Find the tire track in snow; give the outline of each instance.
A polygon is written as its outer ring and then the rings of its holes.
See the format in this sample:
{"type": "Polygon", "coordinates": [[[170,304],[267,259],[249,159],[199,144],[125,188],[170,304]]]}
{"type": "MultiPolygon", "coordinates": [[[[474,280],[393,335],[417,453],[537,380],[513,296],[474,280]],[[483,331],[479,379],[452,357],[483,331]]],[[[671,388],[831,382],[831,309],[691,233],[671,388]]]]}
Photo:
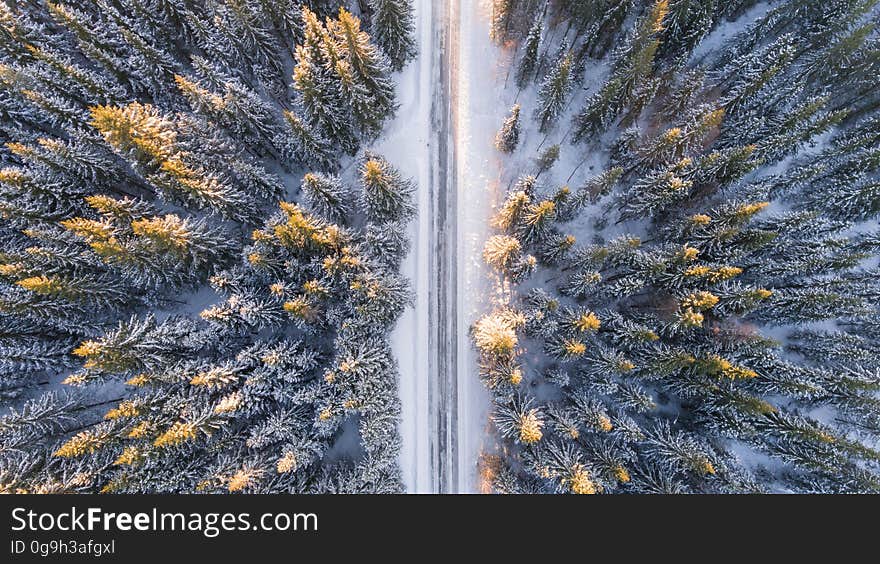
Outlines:
{"type": "Polygon", "coordinates": [[[457,165],[453,127],[457,108],[458,16],[458,0],[444,2],[432,2],[433,15],[432,19],[439,48],[438,76],[432,98],[432,121],[436,138],[436,150],[434,158],[437,173],[431,187],[432,220],[431,287],[428,354],[432,362],[429,372],[432,382],[430,404],[432,411],[432,490],[437,493],[459,493],[458,410],[458,371],[457,228],[457,165]]]}

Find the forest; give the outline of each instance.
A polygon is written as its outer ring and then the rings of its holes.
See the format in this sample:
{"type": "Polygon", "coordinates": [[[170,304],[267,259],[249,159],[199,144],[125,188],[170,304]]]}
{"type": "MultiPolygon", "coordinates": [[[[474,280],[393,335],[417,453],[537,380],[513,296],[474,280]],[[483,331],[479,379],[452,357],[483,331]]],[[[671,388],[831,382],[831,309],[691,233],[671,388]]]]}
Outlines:
{"type": "Polygon", "coordinates": [[[404,226],[414,213],[412,182],[382,156],[366,149],[396,109],[393,74],[415,56],[411,8],[405,0],[375,0],[353,7],[329,1],[173,0],[19,1],[0,2],[0,160],[0,390],[4,412],[0,421],[0,491],[23,493],[399,492],[397,368],[386,336],[410,298],[409,285],[398,269],[409,244],[404,226]]]}
{"type": "Polygon", "coordinates": [[[880,398],[878,292],[880,123],[878,13],[876,0],[754,2],[750,0],[565,1],[541,2],[493,1],[492,38],[515,52],[508,85],[520,98],[498,131],[495,144],[512,176],[483,251],[483,260],[513,286],[511,295],[473,324],[472,339],[481,359],[480,373],[494,400],[492,419],[503,446],[482,460],[482,474],[496,491],[511,493],[640,493],[877,492],[880,487],[880,398]],[[537,129],[541,150],[519,147],[521,135],[537,129]],[[588,169],[583,181],[570,181],[588,169]]]}

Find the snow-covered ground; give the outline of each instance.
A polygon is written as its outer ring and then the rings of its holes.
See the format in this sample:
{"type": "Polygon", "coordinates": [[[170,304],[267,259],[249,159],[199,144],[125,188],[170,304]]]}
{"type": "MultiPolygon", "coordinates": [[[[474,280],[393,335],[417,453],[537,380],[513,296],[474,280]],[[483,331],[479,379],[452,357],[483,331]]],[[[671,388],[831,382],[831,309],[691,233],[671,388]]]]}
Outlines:
{"type": "Polygon", "coordinates": [[[397,79],[397,96],[400,106],[393,122],[387,125],[384,136],[373,148],[387,158],[406,175],[417,181],[418,216],[408,227],[412,247],[402,266],[402,273],[410,279],[415,296],[413,306],[405,311],[391,337],[392,346],[399,364],[399,391],[402,407],[401,433],[402,437],[401,459],[402,477],[408,492],[426,493],[431,491],[429,444],[429,409],[428,400],[429,372],[427,368],[428,317],[428,262],[430,250],[428,246],[430,221],[428,187],[431,181],[431,110],[433,65],[432,56],[433,33],[430,1],[419,0],[415,1],[416,31],[419,41],[419,54],[417,59],[406,67],[397,79]]]}

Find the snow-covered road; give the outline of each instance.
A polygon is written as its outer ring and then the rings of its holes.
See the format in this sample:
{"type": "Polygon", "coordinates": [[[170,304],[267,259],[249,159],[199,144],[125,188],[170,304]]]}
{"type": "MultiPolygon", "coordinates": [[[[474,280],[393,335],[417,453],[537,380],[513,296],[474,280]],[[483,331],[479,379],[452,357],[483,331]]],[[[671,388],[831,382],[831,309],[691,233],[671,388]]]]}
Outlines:
{"type": "Polygon", "coordinates": [[[470,341],[469,328],[480,314],[491,307],[497,283],[490,275],[482,259],[482,247],[489,234],[489,219],[501,198],[501,159],[493,144],[495,133],[505,117],[508,108],[497,96],[503,89],[508,67],[501,62],[504,56],[489,36],[491,8],[491,0],[449,0],[458,6],[457,16],[454,20],[458,30],[457,64],[454,80],[456,90],[453,99],[454,117],[454,144],[456,156],[457,218],[458,231],[456,244],[458,313],[457,368],[458,492],[479,492],[481,485],[477,471],[478,457],[489,439],[488,428],[489,395],[479,380],[477,354],[470,341]]]}
{"type": "Polygon", "coordinates": [[[418,493],[454,493],[478,491],[477,462],[486,434],[488,398],[478,379],[475,356],[469,344],[468,328],[489,298],[480,252],[500,175],[498,161],[491,140],[505,112],[490,93],[499,91],[499,53],[488,37],[489,0],[415,0],[419,58],[401,74],[398,89],[400,107],[397,116],[376,148],[418,181],[419,215],[409,230],[414,245],[402,268],[412,282],[416,296],[414,307],[405,311],[391,339],[401,368],[402,440],[401,466],[407,491],[418,493]]]}
{"type": "Polygon", "coordinates": [[[402,438],[401,459],[402,477],[408,492],[428,493],[432,491],[428,392],[430,381],[427,346],[429,329],[428,317],[430,238],[431,196],[428,189],[433,183],[434,165],[432,154],[434,139],[431,116],[433,86],[436,81],[434,46],[435,37],[430,1],[415,1],[416,29],[419,45],[419,58],[404,69],[397,81],[397,98],[400,105],[395,120],[386,127],[385,133],[375,149],[393,162],[404,174],[415,179],[418,187],[417,198],[418,216],[408,229],[412,247],[402,266],[402,271],[411,281],[415,297],[413,305],[404,312],[391,338],[392,346],[399,364],[400,381],[398,386],[402,407],[402,438]]]}

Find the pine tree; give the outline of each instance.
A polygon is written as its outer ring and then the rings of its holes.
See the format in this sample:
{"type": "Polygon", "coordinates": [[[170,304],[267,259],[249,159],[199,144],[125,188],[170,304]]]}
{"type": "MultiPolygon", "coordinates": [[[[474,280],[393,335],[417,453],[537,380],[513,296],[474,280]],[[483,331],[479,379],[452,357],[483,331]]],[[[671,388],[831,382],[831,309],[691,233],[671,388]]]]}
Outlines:
{"type": "Polygon", "coordinates": [[[125,97],[125,89],[111,77],[103,73],[98,73],[74,63],[70,58],[47,47],[28,46],[28,51],[35,59],[43,64],[52,78],[54,87],[64,86],[66,91],[75,94],[87,104],[96,104],[118,101],[125,97]]]}
{"type": "Polygon", "coordinates": [[[614,186],[621,176],[623,171],[619,168],[612,168],[587,182],[581,189],[581,193],[590,195],[590,200],[595,201],[599,198],[610,193],[614,186]]]}
{"type": "Polygon", "coordinates": [[[608,125],[625,107],[632,99],[635,93],[652,74],[654,61],[660,42],[658,35],[664,28],[664,20],[668,12],[668,0],[658,0],[637,23],[635,29],[617,55],[611,76],[602,89],[589,99],[574,121],[575,128],[574,141],[579,141],[588,135],[598,133],[608,125]]]}
{"type": "Polygon", "coordinates": [[[143,166],[156,165],[170,158],[176,150],[177,133],[172,123],[159,113],[155,107],[134,102],[123,107],[97,106],[91,110],[92,124],[114,150],[132,159],[143,166]]]}
{"type": "Polygon", "coordinates": [[[210,228],[204,220],[191,221],[169,214],[162,217],[139,219],[131,222],[131,230],[136,237],[149,242],[148,246],[152,247],[151,251],[157,254],[168,253],[176,257],[189,268],[197,271],[221,265],[227,260],[234,248],[229,242],[228,236],[221,231],[216,232],[210,228]]]}
{"type": "Polygon", "coordinates": [[[531,407],[530,401],[515,397],[510,403],[497,405],[496,410],[492,417],[496,425],[503,434],[513,438],[517,442],[527,445],[535,444],[543,438],[543,429],[544,423],[540,410],[531,407]]]}
{"type": "Polygon", "coordinates": [[[22,278],[15,282],[17,286],[42,297],[99,308],[118,309],[130,304],[131,297],[124,294],[115,284],[115,280],[108,276],[99,276],[75,275],[41,275],[22,278]]]}
{"type": "Polygon", "coordinates": [[[558,160],[560,152],[560,145],[556,144],[550,146],[540,153],[536,161],[538,172],[540,174],[549,170],[555,163],[558,160]]]}
{"type": "Polygon", "coordinates": [[[401,222],[391,222],[378,224],[372,223],[368,226],[365,239],[368,252],[388,268],[398,269],[409,248],[409,242],[406,231],[401,222]]]}
{"type": "Polygon", "coordinates": [[[543,3],[536,0],[528,0],[520,2],[509,0],[493,0],[492,4],[490,33],[493,39],[499,42],[503,42],[519,38],[527,33],[529,24],[543,3]]]}
{"type": "Polygon", "coordinates": [[[189,155],[177,155],[161,163],[159,170],[148,178],[168,199],[180,201],[197,209],[208,209],[216,212],[223,216],[237,221],[248,222],[253,220],[255,213],[254,199],[217,174],[205,169],[194,166],[183,159],[189,155]]]}
{"type": "MultiPolygon", "coordinates": [[[[84,359],[84,369],[96,373],[128,373],[159,368],[169,359],[182,357],[195,352],[206,343],[208,336],[195,332],[192,321],[182,318],[171,318],[159,324],[154,317],[149,316],[141,320],[135,318],[120,323],[117,328],[96,340],[86,340],[73,350],[73,354],[84,359]]],[[[71,382],[80,383],[81,379],[90,377],[85,374],[68,377],[71,382]]]]}
{"type": "Polygon", "coordinates": [[[412,182],[401,177],[400,173],[382,158],[368,153],[363,160],[360,170],[360,179],[362,190],[362,201],[368,218],[373,221],[397,221],[410,218],[416,211],[412,200],[414,191],[412,182]]]}
{"type": "Polygon", "coordinates": [[[325,27],[319,22],[316,15],[307,8],[303,8],[302,15],[304,26],[304,41],[296,50],[296,66],[293,77],[294,87],[299,95],[299,101],[302,106],[311,126],[317,129],[326,138],[341,145],[346,152],[353,153],[356,143],[353,124],[342,98],[341,87],[335,76],[335,61],[331,59],[337,48],[325,27]]]}
{"type": "Polygon", "coordinates": [[[664,51],[671,51],[679,53],[687,53],[709,33],[721,14],[714,0],[671,0],[669,4],[663,41],[664,51]]]}
{"type": "Polygon", "coordinates": [[[633,186],[633,194],[629,196],[622,215],[625,218],[630,218],[650,215],[688,197],[694,181],[681,177],[679,166],[671,169],[652,174],[641,180],[633,186]]]}
{"type": "Polygon", "coordinates": [[[309,173],[303,177],[302,188],[312,209],[330,222],[345,222],[351,211],[349,200],[350,196],[338,177],[309,173]]]}
{"type": "Polygon", "coordinates": [[[510,109],[510,114],[505,120],[501,128],[496,135],[495,140],[495,145],[498,150],[505,153],[510,153],[514,151],[519,143],[520,131],[520,105],[516,104],[510,109]]]}
{"type": "Polygon", "coordinates": [[[391,62],[391,67],[396,71],[400,71],[408,61],[416,56],[417,50],[414,35],[415,28],[412,4],[407,0],[370,0],[370,6],[372,10],[371,29],[377,43],[391,62]]]}
{"type": "Polygon", "coordinates": [[[514,18],[514,2],[511,0],[493,0],[492,5],[491,33],[493,38],[497,41],[506,41],[511,27],[511,23],[514,18]]]}
{"type": "MultiPolygon", "coordinates": [[[[387,58],[372,44],[368,35],[360,29],[360,20],[344,9],[340,9],[338,21],[328,21],[328,29],[339,45],[341,57],[345,60],[351,73],[353,83],[363,88],[363,94],[359,94],[357,90],[351,90],[346,98],[353,108],[361,107],[361,111],[355,110],[360,127],[369,137],[378,134],[383,120],[392,115],[395,108],[393,83],[389,77],[389,64],[387,58]]],[[[345,68],[337,64],[336,71],[342,76],[340,69],[345,68]]]]}
{"type": "Polygon", "coordinates": [[[331,154],[329,141],[314,131],[294,113],[290,111],[284,111],[285,123],[288,127],[288,136],[280,137],[275,143],[281,146],[284,153],[289,159],[297,161],[306,166],[323,170],[331,169],[334,165],[335,161],[331,154]]]}
{"type": "Polygon", "coordinates": [[[516,83],[519,88],[525,88],[531,81],[537,68],[539,52],[543,31],[543,15],[535,19],[524,44],[523,53],[516,72],[516,83]]]}
{"type": "Polygon", "coordinates": [[[546,133],[558,117],[573,86],[572,77],[573,55],[566,44],[560,48],[561,55],[543,81],[538,93],[538,107],[535,116],[540,123],[540,131],[546,133]]]}
{"type": "Polygon", "coordinates": [[[793,39],[790,35],[784,35],[763,49],[746,58],[746,60],[732,65],[732,79],[734,79],[722,101],[723,107],[730,113],[736,110],[761,91],[776,76],[792,62],[796,49],[793,39]]]}
{"type": "Polygon", "coordinates": [[[488,239],[483,250],[483,258],[486,263],[497,270],[502,271],[514,278],[517,278],[519,267],[524,260],[529,260],[522,253],[522,247],[518,239],[514,237],[503,235],[497,235],[488,239]]]}
{"type": "Polygon", "coordinates": [[[236,80],[226,77],[222,85],[223,91],[222,95],[205,88],[198,83],[176,74],[174,79],[181,92],[188,100],[195,111],[204,115],[221,126],[228,128],[239,139],[271,149],[271,144],[278,132],[279,127],[272,109],[254,92],[236,80]]]}

